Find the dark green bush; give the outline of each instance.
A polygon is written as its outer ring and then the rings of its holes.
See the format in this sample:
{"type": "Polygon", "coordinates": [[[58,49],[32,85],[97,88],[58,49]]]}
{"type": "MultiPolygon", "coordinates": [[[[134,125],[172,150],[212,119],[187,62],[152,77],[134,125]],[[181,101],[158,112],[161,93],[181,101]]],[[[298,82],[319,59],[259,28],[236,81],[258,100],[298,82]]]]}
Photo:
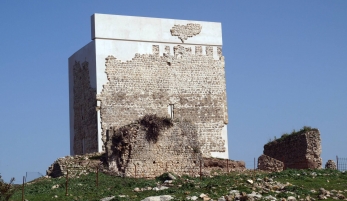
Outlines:
{"type": "Polygon", "coordinates": [[[319,130],[316,128],[312,128],[308,126],[304,126],[303,128],[298,131],[297,132],[294,128],[293,130],[290,134],[286,133],[282,134],[281,138],[278,138],[277,140],[276,135],[273,140],[271,138],[266,145],[273,143],[274,141],[279,142],[280,142],[289,137],[295,135],[299,135],[309,131],[315,130],[319,130]]]}
{"type": "Polygon", "coordinates": [[[165,128],[169,128],[173,126],[173,123],[171,119],[166,117],[159,117],[155,114],[147,114],[141,119],[140,120],[140,124],[144,127],[146,128],[146,140],[150,142],[156,143],[160,134],[160,130],[161,131],[165,128]]]}
{"type": "Polygon", "coordinates": [[[8,183],[4,182],[2,179],[1,174],[0,176],[0,201],[8,201],[19,187],[15,187],[13,184],[14,180],[14,178],[11,178],[10,182],[8,183]]]}

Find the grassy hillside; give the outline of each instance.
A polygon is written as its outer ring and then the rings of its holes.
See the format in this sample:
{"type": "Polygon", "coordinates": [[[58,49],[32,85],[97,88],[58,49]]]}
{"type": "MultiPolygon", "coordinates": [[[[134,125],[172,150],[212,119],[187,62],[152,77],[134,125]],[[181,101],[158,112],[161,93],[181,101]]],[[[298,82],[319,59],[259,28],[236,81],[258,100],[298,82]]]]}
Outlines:
{"type": "MultiPolygon", "coordinates": [[[[333,200],[332,198],[338,194],[347,195],[347,173],[340,172],[335,170],[286,170],[279,173],[268,173],[248,171],[241,173],[222,174],[211,177],[196,178],[187,176],[179,177],[170,184],[166,184],[169,188],[165,190],[156,191],[146,189],[162,185],[166,179],[166,174],[156,179],[141,179],[116,177],[100,173],[98,178],[99,184],[96,188],[96,174],[94,173],[70,179],[68,186],[68,195],[65,195],[66,191],[66,178],[48,179],[41,179],[32,184],[25,185],[25,199],[32,201],[58,200],[63,201],[84,200],[82,201],[99,200],[104,197],[117,196],[112,200],[141,200],[149,196],[162,195],[172,195],[177,200],[187,200],[187,197],[197,196],[198,198],[203,193],[209,196],[211,199],[216,200],[222,196],[227,196],[231,199],[230,191],[235,189],[248,194],[253,191],[262,195],[262,200],[266,196],[270,195],[278,199],[293,196],[298,200],[303,199],[309,196],[317,200],[320,187],[329,190],[332,194],[328,200],[333,200]],[[135,188],[140,188],[139,192],[134,191],[135,188]]],[[[19,189],[10,200],[21,200],[21,192],[19,189]]]]}

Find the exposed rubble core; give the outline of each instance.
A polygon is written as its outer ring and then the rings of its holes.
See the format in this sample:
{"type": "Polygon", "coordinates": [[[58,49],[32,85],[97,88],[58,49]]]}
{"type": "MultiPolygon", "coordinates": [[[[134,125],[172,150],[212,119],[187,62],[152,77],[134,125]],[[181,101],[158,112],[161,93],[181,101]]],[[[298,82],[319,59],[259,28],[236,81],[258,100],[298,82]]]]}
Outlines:
{"type": "Polygon", "coordinates": [[[274,172],[283,171],[284,166],[283,162],[280,161],[263,154],[258,159],[258,169],[263,170],[274,172]]]}
{"type": "Polygon", "coordinates": [[[199,34],[201,32],[202,26],[199,24],[188,23],[187,25],[174,25],[170,31],[172,36],[178,36],[178,37],[182,42],[183,43],[190,37],[192,37],[199,34]]]}
{"type": "MultiPolygon", "coordinates": [[[[118,175],[136,177],[153,177],[166,172],[172,172],[179,175],[186,174],[196,174],[204,158],[228,158],[227,127],[228,122],[226,92],[225,63],[222,51],[221,23],[136,17],[130,16],[118,16],[99,14],[93,14],[92,19],[92,41],[72,55],[69,59],[70,131],[70,153],[80,155],[93,152],[106,152],[108,168],[118,175]],[[143,30],[144,35],[137,30],[143,30]]],[[[243,169],[244,165],[231,162],[234,166],[243,169]]]]}
{"type": "Polygon", "coordinates": [[[337,168],[336,163],[332,160],[328,160],[325,165],[325,169],[332,169],[336,170],[337,168]]]}
{"type": "Polygon", "coordinates": [[[235,172],[233,171],[241,172],[246,170],[245,163],[244,161],[236,161],[228,159],[210,158],[203,158],[203,169],[204,173],[208,175],[212,172],[214,171],[227,172],[235,172]]]}
{"type": "Polygon", "coordinates": [[[215,170],[230,171],[240,171],[245,170],[245,163],[243,162],[224,159],[207,158],[203,158],[200,149],[196,127],[194,124],[186,120],[162,118],[155,115],[145,115],[143,118],[133,123],[117,129],[110,128],[107,132],[106,148],[107,160],[110,171],[114,172],[118,174],[133,177],[153,177],[158,176],[166,172],[171,172],[180,175],[200,175],[200,166],[203,173],[209,175],[211,171],[215,170]]]}
{"type": "Polygon", "coordinates": [[[161,174],[167,171],[171,171],[177,174],[187,174],[198,171],[197,161],[202,157],[211,157],[211,152],[225,152],[225,143],[222,137],[222,130],[227,122],[226,98],[225,89],[225,79],[218,79],[224,75],[224,60],[213,60],[212,48],[206,47],[206,55],[193,55],[191,49],[179,45],[174,48],[175,56],[165,55],[160,57],[157,52],[159,47],[153,46],[154,55],[137,55],[130,61],[122,62],[111,56],[106,59],[106,71],[109,81],[104,87],[102,93],[97,97],[101,102],[100,111],[102,122],[103,139],[110,167],[114,171],[134,177],[136,165],[136,174],[145,177],[150,177],[161,174]],[[146,114],[155,114],[157,118],[161,117],[174,120],[172,128],[163,130],[162,138],[151,138],[145,130],[157,130],[150,127],[144,128],[144,118],[146,114]],[[137,123],[132,123],[140,118],[143,118],[137,123]]]}
{"type": "MultiPolygon", "coordinates": [[[[101,94],[97,98],[101,101],[100,108],[100,114],[102,122],[102,133],[103,141],[106,142],[106,131],[111,129],[116,130],[131,123],[147,114],[155,114],[162,117],[184,120],[191,123],[196,129],[197,140],[200,142],[200,151],[204,157],[211,157],[211,152],[226,152],[225,141],[222,137],[223,128],[227,125],[227,114],[225,84],[224,73],[224,64],[223,57],[219,60],[214,60],[212,55],[209,53],[213,48],[206,48],[206,55],[196,55],[191,53],[191,49],[179,45],[174,48],[175,56],[167,55],[159,57],[156,53],[151,55],[143,55],[137,54],[131,61],[121,62],[111,55],[106,60],[106,71],[109,82],[104,87],[101,94]]],[[[158,50],[155,46],[154,51],[158,50]]],[[[184,132],[193,132],[188,130],[184,132]]]]}
{"type": "Polygon", "coordinates": [[[117,129],[110,128],[107,132],[106,151],[109,168],[112,171],[121,175],[136,177],[154,177],[162,174],[166,172],[172,172],[179,175],[186,174],[191,175],[199,173],[199,162],[201,158],[195,125],[185,120],[167,123],[167,119],[158,117],[155,115],[147,115],[143,118],[136,122],[117,129]],[[142,122],[148,120],[153,121],[164,121],[162,129],[158,128],[152,129],[142,122]],[[153,130],[160,130],[160,133],[154,134],[153,130]]]}
{"type": "Polygon", "coordinates": [[[46,175],[55,178],[63,176],[66,176],[68,170],[69,172],[69,177],[72,177],[77,176],[83,174],[87,174],[90,172],[96,172],[97,167],[99,168],[103,168],[102,163],[103,157],[102,159],[103,154],[101,153],[91,153],[89,154],[83,155],[67,156],[60,158],[59,158],[50,166],[46,172],[46,175]]]}
{"type": "MultiPolygon", "coordinates": [[[[284,169],[290,168],[293,169],[305,169],[309,168],[314,169],[322,167],[322,160],[320,156],[321,152],[321,140],[319,130],[314,128],[312,129],[309,127],[305,127],[298,132],[295,132],[290,135],[287,134],[278,139],[268,143],[269,144],[264,145],[264,155],[275,159],[281,161],[284,165],[284,169]]],[[[270,165],[268,164],[258,167],[260,169],[270,165]]]]}

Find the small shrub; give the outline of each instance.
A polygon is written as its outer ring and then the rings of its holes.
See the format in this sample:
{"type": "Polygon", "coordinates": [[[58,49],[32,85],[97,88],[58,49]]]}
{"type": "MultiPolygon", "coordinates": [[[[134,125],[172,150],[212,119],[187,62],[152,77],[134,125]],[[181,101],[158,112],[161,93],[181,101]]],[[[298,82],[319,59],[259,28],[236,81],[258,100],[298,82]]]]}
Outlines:
{"type": "Polygon", "coordinates": [[[195,189],[195,184],[193,183],[188,182],[184,182],[182,186],[182,189],[188,190],[195,189]]]}
{"type": "Polygon", "coordinates": [[[170,180],[170,178],[168,174],[169,173],[163,173],[163,174],[155,178],[158,182],[159,181],[164,182],[166,180],[170,180]]]}
{"type": "Polygon", "coordinates": [[[192,148],[194,153],[201,153],[200,147],[198,146],[193,146],[192,148]]]}
{"type": "Polygon", "coordinates": [[[297,133],[295,129],[294,128],[290,134],[291,135],[293,135],[297,133]]]}
{"type": "Polygon", "coordinates": [[[302,134],[306,132],[314,130],[318,130],[319,129],[308,127],[310,126],[304,126],[303,128],[298,131],[297,132],[294,128],[293,130],[290,134],[286,133],[282,134],[281,138],[276,139],[278,138],[275,135],[273,141],[271,138],[269,139],[267,144],[265,145],[268,145],[276,141],[276,142],[280,142],[284,140],[285,139],[290,136],[302,134]]]}
{"type": "Polygon", "coordinates": [[[269,137],[267,144],[271,143],[272,141],[271,137],[270,139],[269,137]]]}
{"type": "Polygon", "coordinates": [[[168,128],[173,126],[173,123],[171,119],[166,117],[159,117],[155,114],[147,114],[140,120],[140,124],[146,128],[146,139],[149,143],[150,142],[156,143],[160,134],[160,130],[161,132],[164,128],[168,128]]]}
{"type": "Polygon", "coordinates": [[[304,126],[301,130],[306,131],[311,131],[312,129],[312,128],[308,126],[304,126]]]}
{"type": "Polygon", "coordinates": [[[289,134],[285,133],[281,136],[281,138],[285,138],[289,136],[289,134]]]}
{"type": "Polygon", "coordinates": [[[2,179],[0,174],[0,201],[8,201],[12,196],[18,188],[13,185],[14,179],[15,178],[11,178],[11,179],[9,183],[5,183],[2,179]]]}

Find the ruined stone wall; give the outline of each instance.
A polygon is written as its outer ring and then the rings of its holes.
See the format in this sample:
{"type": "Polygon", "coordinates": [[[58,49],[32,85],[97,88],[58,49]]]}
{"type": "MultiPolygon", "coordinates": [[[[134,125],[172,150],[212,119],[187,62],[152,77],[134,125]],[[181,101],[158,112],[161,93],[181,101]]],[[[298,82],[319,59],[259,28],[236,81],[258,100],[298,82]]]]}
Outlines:
{"type": "Polygon", "coordinates": [[[223,173],[236,172],[241,172],[246,170],[245,163],[244,161],[236,161],[228,159],[210,158],[203,158],[203,169],[202,171],[203,173],[208,175],[213,174],[213,172],[223,173]]]}
{"type": "Polygon", "coordinates": [[[46,171],[46,175],[55,178],[63,176],[66,176],[68,172],[70,178],[73,177],[87,174],[91,172],[96,172],[98,167],[98,171],[102,171],[104,166],[102,165],[102,161],[99,159],[101,159],[103,154],[101,153],[91,153],[83,155],[67,156],[59,158],[51,164],[46,171]]]}
{"type": "Polygon", "coordinates": [[[74,83],[73,88],[73,95],[74,103],[73,101],[74,117],[74,137],[73,142],[74,154],[81,155],[87,153],[98,152],[97,125],[96,98],[96,91],[90,85],[90,81],[88,63],[86,61],[82,63],[75,61],[75,65],[73,67],[73,79],[74,83]]]}
{"type": "Polygon", "coordinates": [[[263,154],[258,159],[258,169],[261,170],[269,171],[273,172],[282,171],[284,170],[284,163],[280,161],[263,154]]]}
{"type": "MultiPolygon", "coordinates": [[[[106,131],[112,127],[113,130],[129,124],[147,114],[157,114],[158,116],[171,117],[181,122],[185,121],[190,122],[196,129],[197,138],[200,144],[200,151],[204,157],[210,157],[212,152],[225,152],[225,143],[221,136],[223,127],[227,124],[226,91],[224,64],[221,48],[209,46],[202,48],[202,46],[188,47],[178,45],[173,48],[174,56],[170,55],[170,47],[166,45],[164,54],[160,56],[159,46],[153,44],[153,54],[136,54],[132,60],[123,62],[112,56],[106,57],[106,71],[108,83],[104,85],[101,94],[96,98],[101,101],[100,108],[100,114],[102,122],[102,137],[104,142],[106,142],[106,131]],[[216,52],[220,59],[216,60],[213,57],[213,52],[216,52]],[[173,111],[171,115],[167,112],[170,104],[173,111]],[[203,55],[202,49],[206,51],[203,55]]],[[[178,128],[172,128],[168,136],[181,135],[178,128]]],[[[169,136],[167,140],[163,139],[162,143],[170,144],[174,142],[169,136]]],[[[165,150],[161,149],[162,153],[169,154],[170,149],[165,150]]],[[[130,159],[136,162],[136,155],[130,159]]],[[[156,145],[151,145],[151,149],[155,150],[156,145]]],[[[138,150],[142,150],[148,145],[144,146],[138,150]]],[[[159,166],[159,159],[158,162],[156,166],[159,166]]]]}
{"type": "Polygon", "coordinates": [[[194,125],[190,121],[185,121],[174,122],[171,128],[168,128],[162,131],[156,140],[149,140],[147,131],[147,128],[142,126],[140,123],[133,123],[122,127],[118,129],[110,129],[107,131],[106,152],[108,159],[109,170],[118,174],[133,177],[153,177],[158,176],[166,172],[171,172],[180,175],[186,174],[191,175],[195,175],[199,173],[199,161],[201,158],[201,154],[199,149],[200,145],[197,139],[197,131],[194,125]]]}
{"type": "Polygon", "coordinates": [[[299,134],[290,135],[283,139],[276,140],[270,143],[264,145],[264,154],[280,161],[284,163],[285,168],[299,169],[316,168],[321,168],[322,164],[322,160],[320,156],[321,152],[321,141],[320,134],[317,128],[312,130],[298,133],[299,134]]]}

